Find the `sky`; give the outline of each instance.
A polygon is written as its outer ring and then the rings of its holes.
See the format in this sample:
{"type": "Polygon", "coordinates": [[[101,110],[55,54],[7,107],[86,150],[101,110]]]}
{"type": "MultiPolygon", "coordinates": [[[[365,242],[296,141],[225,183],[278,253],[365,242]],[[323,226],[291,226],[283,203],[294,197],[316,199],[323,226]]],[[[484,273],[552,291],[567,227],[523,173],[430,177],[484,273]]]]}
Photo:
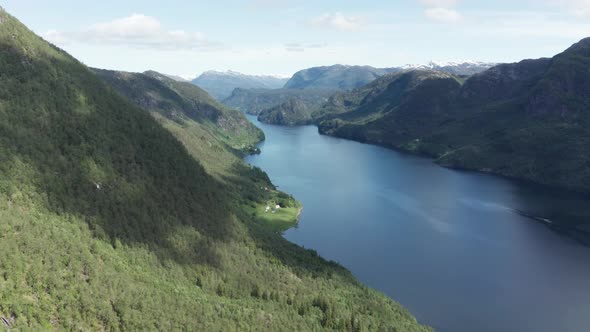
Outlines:
{"type": "Polygon", "coordinates": [[[315,66],[341,64],[389,67],[438,61],[454,61],[471,60],[489,62],[513,62],[528,58],[551,57],[585,37],[590,37],[590,0],[275,0],[125,0],[77,1],[5,0],[0,4],[40,36],[62,48],[89,66],[101,68],[139,72],[150,70],[190,78],[208,70],[232,70],[248,74],[289,76],[298,70],[315,66]]]}

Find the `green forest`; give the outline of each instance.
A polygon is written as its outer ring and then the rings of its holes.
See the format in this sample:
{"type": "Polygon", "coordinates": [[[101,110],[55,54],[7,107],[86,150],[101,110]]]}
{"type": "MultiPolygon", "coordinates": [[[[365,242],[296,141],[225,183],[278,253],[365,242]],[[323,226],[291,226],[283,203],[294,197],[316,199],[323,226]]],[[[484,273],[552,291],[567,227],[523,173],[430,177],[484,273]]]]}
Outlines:
{"type": "MultiPolygon", "coordinates": [[[[0,319],[16,330],[90,330],[303,331],[332,330],[359,331],[429,331],[402,307],[382,294],[360,284],[346,269],[282,238],[277,222],[261,214],[260,207],[275,201],[296,212],[301,206],[295,199],[276,190],[265,173],[242,162],[241,157],[263,138],[262,133],[249,123],[242,114],[221,107],[200,91],[164,80],[155,73],[129,75],[128,80],[116,86],[108,78],[120,74],[95,72],[64,52],[40,38],[0,8],[0,319]],[[156,99],[146,100],[141,94],[158,90],[156,99]]],[[[296,214],[282,221],[287,227],[295,222],[296,214]]]]}

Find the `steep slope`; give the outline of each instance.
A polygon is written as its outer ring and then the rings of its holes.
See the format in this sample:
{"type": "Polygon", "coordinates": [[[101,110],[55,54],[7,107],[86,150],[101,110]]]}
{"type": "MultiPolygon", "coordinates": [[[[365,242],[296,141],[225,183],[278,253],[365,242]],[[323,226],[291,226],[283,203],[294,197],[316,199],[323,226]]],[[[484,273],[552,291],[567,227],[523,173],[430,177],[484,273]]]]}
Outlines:
{"type": "Polygon", "coordinates": [[[189,83],[175,81],[161,74],[151,71],[142,74],[136,73],[119,72],[95,69],[94,72],[118,92],[138,106],[174,121],[180,125],[185,125],[189,119],[195,121],[209,129],[210,133],[234,149],[244,151],[253,151],[255,144],[261,141],[264,137],[262,131],[249,122],[241,112],[230,110],[212,98],[200,88],[189,83]]]}
{"type": "MultiPolygon", "coordinates": [[[[0,10],[0,184],[0,313],[1,322],[17,329],[58,330],[319,330],[323,329],[424,331],[406,311],[382,295],[360,286],[346,270],[286,241],[262,222],[256,207],[272,199],[283,199],[283,205],[293,200],[275,191],[263,171],[245,166],[223,177],[211,175],[194,157],[203,157],[192,139],[186,138],[184,146],[154,119],[160,117],[167,124],[173,123],[165,109],[151,114],[118,95],[87,68],[64,52],[46,43],[4,11],[0,10]]],[[[220,140],[209,142],[223,153],[233,155],[220,140]]],[[[191,118],[184,123],[202,124],[191,118]]]]}
{"type": "Polygon", "coordinates": [[[427,154],[439,158],[439,162],[449,166],[480,170],[528,180],[543,184],[590,192],[590,151],[587,147],[590,142],[590,89],[590,39],[585,39],[551,59],[527,60],[514,64],[499,65],[467,79],[462,86],[449,80],[445,83],[429,80],[433,84],[421,84],[415,87],[397,89],[402,76],[392,75],[382,78],[372,85],[333,98],[315,116],[320,123],[320,130],[325,133],[427,154]]]}
{"type": "Polygon", "coordinates": [[[304,103],[297,99],[291,99],[286,102],[261,112],[258,116],[258,120],[264,123],[293,126],[294,125],[299,125],[309,123],[311,122],[311,109],[304,103]]]}
{"type": "Polygon", "coordinates": [[[202,88],[215,98],[220,101],[230,96],[233,90],[237,88],[248,89],[275,89],[282,88],[288,79],[271,76],[263,76],[247,75],[232,71],[223,72],[217,71],[207,71],[192,81],[192,83],[202,88]]]}
{"type": "Polygon", "coordinates": [[[355,90],[350,93],[333,96],[325,106],[313,115],[321,121],[320,131],[324,133],[347,137],[357,140],[395,146],[404,144],[417,138],[429,133],[439,125],[451,120],[454,115],[452,104],[461,87],[459,79],[447,73],[432,71],[405,71],[384,77],[363,88],[355,90]]]}
{"type": "Polygon", "coordinates": [[[304,90],[298,89],[235,89],[230,96],[222,102],[228,106],[249,114],[256,115],[260,114],[264,110],[272,108],[289,101],[289,100],[296,99],[300,102],[306,105],[307,108],[317,108],[327,101],[330,96],[338,90],[331,89],[308,89],[304,90]]]}
{"type": "MultiPolygon", "coordinates": [[[[477,112],[477,116],[463,119],[441,133],[449,137],[467,133],[475,137],[469,139],[470,145],[455,151],[445,151],[440,163],[475,169],[483,169],[504,175],[586,192],[590,191],[590,125],[590,39],[585,39],[553,58],[522,62],[502,69],[509,72],[497,79],[498,73],[493,70],[474,77],[473,82],[467,81],[459,102],[467,109],[477,112]],[[506,89],[506,77],[510,77],[510,81],[518,80],[512,89],[506,89]],[[488,83],[477,87],[475,81],[488,83]],[[479,126],[478,132],[473,133],[473,126],[479,126]],[[476,106],[480,99],[485,103],[476,106]]],[[[444,138],[452,144],[456,144],[449,138],[444,138]]]]}

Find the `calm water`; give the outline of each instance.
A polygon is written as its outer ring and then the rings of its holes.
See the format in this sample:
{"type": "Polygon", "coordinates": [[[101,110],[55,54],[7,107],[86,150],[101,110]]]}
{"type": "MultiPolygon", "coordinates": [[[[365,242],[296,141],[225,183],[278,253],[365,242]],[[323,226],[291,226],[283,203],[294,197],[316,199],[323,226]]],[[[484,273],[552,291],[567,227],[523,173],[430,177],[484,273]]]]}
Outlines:
{"type": "Polygon", "coordinates": [[[311,126],[290,128],[262,124],[251,118],[266,133],[267,141],[261,145],[262,155],[249,157],[247,161],[264,169],[279,187],[299,199],[304,206],[299,226],[286,232],[285,237],[291,241],[306,247],[315,249],[325,258],[337,261],[347,267],[364,283],[385,293],[408,308],[420,321],[444,332],[466,331],[590,331],[590,249],[514,212],[520,210],[542,216],[561,206],[568,210],[590,205],[584,198],[548,192],[492,176],[448,170],[437,166],[427,159],[411,156],[374,146],[319,135],[316,128],[311,126]]]}

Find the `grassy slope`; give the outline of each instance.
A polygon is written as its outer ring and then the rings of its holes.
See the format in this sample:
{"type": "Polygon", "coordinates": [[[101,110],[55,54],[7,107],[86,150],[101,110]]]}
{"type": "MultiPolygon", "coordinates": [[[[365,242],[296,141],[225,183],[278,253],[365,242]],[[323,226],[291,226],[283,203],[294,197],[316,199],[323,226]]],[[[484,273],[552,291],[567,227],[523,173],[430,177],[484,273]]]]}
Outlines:
{"type": "MultiPolygon", "coordinates": [[[[358,284],[346,270],[284,240],[244,207],[267,202],[270,197],[259,188],[270,185],[264,173],[248,167],[218,172],[210,171],[190,156],[206,159],[216,154],[190,137],[198,134],[183,127],[161,114],[154,115],[183,142],[184,146],[147,113],[115,94],[84,66],[63,52],[46,44],[4,11],[0,13],[0,201],[0,314],[18,328],[52,329],[167,330],[317,330],[322,329],[424,331],[405,310],[384,296],[358,284]]],[[[216,142],[227,158],[237,158],[215,135],[199,126],[210,142],[216,142]]],[[[202,162],[213,166],[219,162],[212,158],[202,162]]]]}

